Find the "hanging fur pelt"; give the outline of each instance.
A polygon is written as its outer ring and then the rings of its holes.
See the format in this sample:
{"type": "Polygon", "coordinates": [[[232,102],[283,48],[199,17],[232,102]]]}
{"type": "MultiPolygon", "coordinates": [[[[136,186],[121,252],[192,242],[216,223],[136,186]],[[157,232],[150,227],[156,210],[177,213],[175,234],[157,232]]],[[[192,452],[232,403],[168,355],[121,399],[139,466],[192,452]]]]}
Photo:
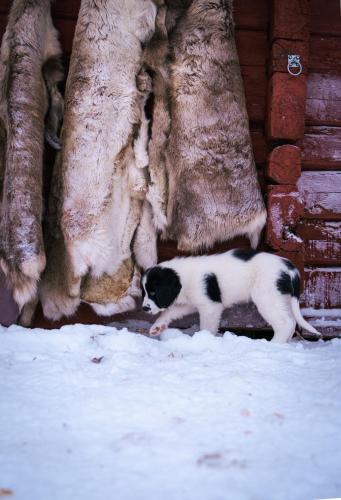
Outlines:
{"type": "Polygon", "coordinates": [[[57,134],[63,109],[63,101],[56,84],[64,78],[60,60],[61,51],[56,30],[52,23],[50,11],[50,0],[14,0],[9,16],[8,24],[2,41],[0,62],[0,162],[2,170],[0,177],[2,186],[0,238],[0,263],[12,289],[14,298],[21,311],[24,305],[35,299],[39,277],[45,266],[45,256],[41,224],[42,212],[42,174],[44,139],[44,130],[48,142],[58,149],[60,144],[57,134]]]}
{"type": "Polygon", "coordinates": [[[166,60],[168,53],[168,41],[165,23],[167,10],[163,0],[160,0],[155,23],[155,31],[153,37],[144,50],[144,62],[149,72],[152,76],[152,97],[152,117],[151,130],[148,146],[149,163],[148,168],[148,184],[145,202],[143,208],[143,214],[134,239],[134,251],[138,265],[144,269],[153,266],[157,261],[156,238],[158,232],[163,232],[167,224],[167,180],[164,154],[170,126],[170,112],[167,100],[167,90],[168,74],[166,60]]]}
{"type": "Polygon", "coordinates": [[[45,316],[53,319],[72,314],[81,300],[88,301],[99,314],[111,314],[133,308],[135,295],[139,293],[137,282],[138,274],[131,257],[131,243],[142,214],[142,209],[147,187],[146,182],[148,122],[144,115],[144,107],[150,88],[149,77],[142,67],[143,46],[152,36],[155,24],[156,6],[151,0],[82,0],[75,33],[65,96],[65,111],[62,134],[62,149],[57,160],[54,177],[55,207],[51,212],[50,235],[47,269],[41,287],[41,298],[45,316]]]}
{"type": "Polygon", "coordinates": [[[178,241],[178,248],[182,250],[195,251],[212,247],[216,242],[230,239],[237,235],[247,235],[253,247],[257,246],[266,218],[266,213],[258,181],[253,155],[244,95],[244,90],[235,43],[231,0],[214,0],[176,1],[168,0],[169,12],[168,21],[170,60],[170,78],[171,128],[166,151],[166,165],[169,183],[167,218],[168,224],[167,236],[178,241]]]}

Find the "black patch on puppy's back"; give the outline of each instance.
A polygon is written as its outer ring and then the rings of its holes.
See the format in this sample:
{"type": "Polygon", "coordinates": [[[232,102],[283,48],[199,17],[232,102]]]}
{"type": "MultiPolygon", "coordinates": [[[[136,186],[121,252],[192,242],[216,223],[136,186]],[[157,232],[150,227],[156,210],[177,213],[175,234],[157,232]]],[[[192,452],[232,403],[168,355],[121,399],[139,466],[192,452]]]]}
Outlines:
{"type": "Polygon", "coordinates": [[[296,268],[292,262],[289,260],[284,258],[282,259],[284,263],[289,270],[296,270],[296,268]]]}
{"type": "Polygon", "coordinates": [[[276,283],[278,291],[282,294],[288,294],[298,299],[300,294],[300,282],[299,275],[295,274],[292,278],[287,272],[282,271],[276,283]]]}
{"type": "Polygon", "coordinates": [[[293,295],[294,296],[298,299],[299,299],[300,293],[300,278],[298,273],[293,276],[295,277],[292,277],[293,295]]]}
{"type": "Polygon", "coordinates": [[[205,275],[204,279],[205,283],[205,290],[208,297],[214,302],[222,302],[221,297],[221,292],[216,275],[214,273],[210,273],[205,275]]]}
{"type": "Polygon", "coordinates": [[[251,249],[244,249],[240,248],[242,249],[235,249],[233,252],[233,256],[245,262],[251,260],[258,252],[257,250],[251,249]]]}
{"type": "Polygon", "coordinates": [[[148,296],[159,308],[163,309],[169,307],[175,300],[179,294],[182,287],[179,276],[173,269],[159,266],[156,266],[147,271],[147,274],[145,286],[148,296]]]}

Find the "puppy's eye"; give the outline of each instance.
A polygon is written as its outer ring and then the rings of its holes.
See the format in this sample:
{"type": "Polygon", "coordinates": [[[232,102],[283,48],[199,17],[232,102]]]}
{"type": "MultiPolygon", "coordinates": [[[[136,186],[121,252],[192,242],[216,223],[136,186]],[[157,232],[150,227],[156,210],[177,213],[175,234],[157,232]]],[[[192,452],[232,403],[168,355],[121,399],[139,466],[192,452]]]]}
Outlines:
{"type": "Polygon", "coordinates": [[[156,293],[153,291],[149,293],[149,297],[152,298],[156,296],[156,293]]]}

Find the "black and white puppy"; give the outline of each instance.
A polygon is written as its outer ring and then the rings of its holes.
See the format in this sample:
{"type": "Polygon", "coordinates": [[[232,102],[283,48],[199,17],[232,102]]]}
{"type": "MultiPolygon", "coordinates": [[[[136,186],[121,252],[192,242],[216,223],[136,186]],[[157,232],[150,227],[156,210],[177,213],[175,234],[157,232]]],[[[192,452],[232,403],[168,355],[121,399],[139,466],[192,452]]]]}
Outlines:
{"type": "Polygon", "coordinates": [[[300,311],[299,302],[300,277],[297,268],[288,260],[269,253],[240,249],[236,249],[221,254],[206,256],[175,258],[148,269],[142,277],[143,299],[142,309],[154,315],[162,311],[150,330],[151,335],[158,335],[167,328],[170,322],[198,310],[200,318],[200,329],[204,329],[216,334],[218,330],[221,316],[225,308],[244,302],[253,301],[259,312],[274,330],[273,342],[284,343],[290,340],[295,331],[296,323],[315,335],[320,336],[319,332],[305,321],[300,311]]]}

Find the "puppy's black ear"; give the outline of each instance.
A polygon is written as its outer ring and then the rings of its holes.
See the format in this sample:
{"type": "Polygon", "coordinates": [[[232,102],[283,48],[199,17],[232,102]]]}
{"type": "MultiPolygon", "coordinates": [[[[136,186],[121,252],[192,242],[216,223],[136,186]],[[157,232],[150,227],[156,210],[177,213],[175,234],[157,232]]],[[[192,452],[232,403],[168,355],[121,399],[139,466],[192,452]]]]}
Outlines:
{"type": "Polygon", "coordinates": [[[147,275],[146,289],[149,296],[159,308],[163,309],[169,307],[175,300],[179,294],[182,287],[179,276],[173,269],[160,267],[157,266],[148,271],[148,277],[147,275]]]}

